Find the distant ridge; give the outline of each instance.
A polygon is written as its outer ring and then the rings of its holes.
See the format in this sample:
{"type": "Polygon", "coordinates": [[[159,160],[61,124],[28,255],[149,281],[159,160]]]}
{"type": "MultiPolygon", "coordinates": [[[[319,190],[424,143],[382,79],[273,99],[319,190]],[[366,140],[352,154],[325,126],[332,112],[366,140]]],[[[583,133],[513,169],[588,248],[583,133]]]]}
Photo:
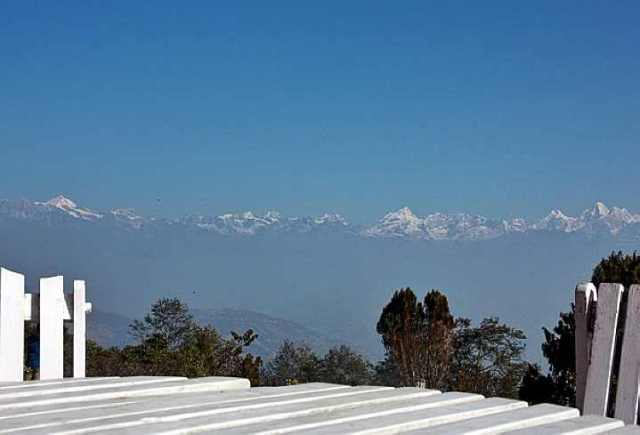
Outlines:
{"type": "Polygon", "coordinates": [[[278,233],[312,234],[316,233],[341,234],[370,238],[392,238],[422,240],[452,240],[477,241],[497,238],[505,235],[538,232],[580,233],[592,237],[611,236],[627,240],[640,240],[640,214],[634,214],[625,208],[607,207],[603,202],[596,202],[592,208],[584,210],[578,217],[568,216],[560,210],[553,210],[539,221],[528,221],[524,218],[494,219],[467,213],[434,213],[424,216],[416,216],[408,206],[386,214],[377,223],[370,225],[353,225],[338,214],[328,213],[315,217],[285,217],[273,210],[261,215],[249,211],[240,213],[229,213],[216,216],[188,216],[173,220],[143,217],[128,209],[117,209],[105,212],[92,210],[81,206],[62,194],[45,202],[22,200],[0,200],[0,217],[45,221],[50,224],[60,223],[69,220],[97,224],[115,224],[138,231],[150,226],[157,229],[179,227],[215,233],[222,235],[251,237],[259,234],[278,233]]]}
{"type": "Polygon", "coordinates": [[[192,310],[195,318],[203,326],[209,324],[217,329],[222,336],[229,336],[231,331],[241,333],[251,328],[259,336],[249,349],[249,352],[267,359],[274,356],[284,340],[291,341],[298,344],[304,343],[319,354],[323,354],[332,347],[340,344],[337,339],[330,338],[314,330],[294,322],[249,310],[226,308],[205,310],[197,309],[192,310]]]}
{"type": "MultiPolygon", "coordinates": [[[[249,310],[229,308],[207,310],[199,309],[190,310],[200,325],[212,325],[221,336],[227,337],[233,331],[241,333],[252,328],[258,337],[250,347],[248,351],[265,359],[269,359],[274,356],[284,340],[292,341],[299,344],[304,343],[319,354],[323,354],[330,348],[339,344],[337,340],[328,337],[318,332],[294,322],[249,310]]],[[[110,313],[95,309],[88,317],[88,337],[102,346],[109,347],[114,346],[121,347],[128,344],[132,344],[132,339],[128,332],[128,327],[132,320],[122,315],[110,313]]]]}

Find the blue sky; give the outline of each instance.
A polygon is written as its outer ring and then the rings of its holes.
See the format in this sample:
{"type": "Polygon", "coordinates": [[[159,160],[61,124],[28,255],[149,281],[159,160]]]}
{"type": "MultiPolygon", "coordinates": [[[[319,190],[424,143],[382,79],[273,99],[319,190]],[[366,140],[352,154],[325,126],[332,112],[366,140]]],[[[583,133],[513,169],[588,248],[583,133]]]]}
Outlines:
{"type": "Polygon", "coordinates": [[[337,211],[357,222],[376,220],[386,211],[408,205],[417,212],[470,211],[492,216],[539,216],[555,206],[574,213],[599,200],[640,211],[640,25],[639,1],[433,2],[200,2],[4,1],[0,11],[0,197],[42,199],[64,192],[89,208],[134,207],[147,214],[173,216],[194,212],[213,213],[249,209],[277,209],[292,216],[337,211]]]}

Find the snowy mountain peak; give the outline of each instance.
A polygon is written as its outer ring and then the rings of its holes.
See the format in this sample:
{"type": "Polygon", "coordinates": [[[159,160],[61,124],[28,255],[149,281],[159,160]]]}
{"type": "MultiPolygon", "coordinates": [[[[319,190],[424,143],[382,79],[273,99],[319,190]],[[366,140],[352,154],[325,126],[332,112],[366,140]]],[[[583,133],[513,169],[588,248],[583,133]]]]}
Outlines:
{"type": "Polygon", "coordinates": [[[371,237],[408,237],[421,238],[423,234],[422,228],[423,224],[423,220],[417,217],[409,208],[405,206],[394,212],[389,212],[375,225],[365,230],[364,235],[371,237]]]}
{"type": "Polygon", "coordinates": [[[96,213],[88,209],[81,208],[72,200],[63,195],[59,195],[43,203],[34,203],[37,205],[42,205],[60,210],[73,217],[76,218],[89,221],[92,221],[103,218],[103,214],[96,213]]]}
{"type": "Polygon", "coordinates": [[[554,209],[553,211],[552,209],[547,217],[547,218],[552,219],[567,219],[568,217],[562,211],[558,209],[554,209]]]}
{"type": "Polygon", "coordinates": [[[556,231],[567,232],[572,232],[582,225],[578,219],[565,215],[560,209],[555,209],[537,223],[533,225],[533,229],[540,230],[556,231]]]}
{"type": "Polygon", "coordinates": [[[45,204],[57,208],[65,210],[72,210],[77,208],[77,204],[72,200],[68,198],[63,195],[59,195],[53,198],[44,203],[45,204]]]}
{"type": "Polygon", "coordinates": [[[600,219],[605,217],[609,215],[610,211],[608,207],[603,203],[599,201],[594,205],[594,206],[589,212],[588,214],[590,218],[596,219],[600,219]]]}
{"type": "Polygon", "coordinates": [[[387,213],[385,217],[400,219],[410,221],[417,219],[417,217],[409,207],[405,206],[401,208],[394,212],[387,213]]]}
{"type": "Polygon", "coordinates": [[[314,223],[318,225],[325,224],[335,224],[347,226],[348,224],[347,220],[340,215],[335,213],[326,213],[314,219],[314,223]]]}
{"type": "Polygon", "coordinates": [[[278,221],[280,220],[282,216],[280,212],[273,210],[269,210],[271,211],[267,211],[263,218],[274,221],[278,221]]]}
{"type": "Polygon", "coordinates": [[[134,209],[126,208],[118,208],[120,209],[115,209],[110,212],[115,216],[126,218],[132,220],[143,219],[142,217],[136,214],[134,209]]]}

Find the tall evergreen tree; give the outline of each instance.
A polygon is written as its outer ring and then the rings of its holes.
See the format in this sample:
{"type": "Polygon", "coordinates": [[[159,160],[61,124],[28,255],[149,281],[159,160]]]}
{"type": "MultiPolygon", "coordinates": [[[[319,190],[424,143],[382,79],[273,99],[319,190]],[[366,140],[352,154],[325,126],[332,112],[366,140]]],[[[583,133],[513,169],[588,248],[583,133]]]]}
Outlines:
{"type": "Polygon", "coordinates": [[[446,387],[450,364],[453,352],[455,321],[450,312],[447,297],[439,291],[433,289],[425,296],[423,305],[425,312],[425,326],[423,330],[426,335],[421,341],[423,352],[420,363],[420,375],[426,386],[431,388],[442,389],[446,387]]]}
{"type": "Polygon", "coordinates": [[[407,386],[424,386],[430,388],[444,388],[448,373],[450,360],[453,348],[453,331],[455,324],[453,317],[450,313],[446,296],[438,290],[431,290],[425,297],[423,302],[419,302],[410,288],[396,291],[388,304],[384,307],[377,325],[377,331],[382,337],[388,363],[387,368],[394,367],[400,384],[407,386]]]}
{"type": "Polygon", "coordinates": [[[384,307],[376,327],[377,331],[381,336],[387,357],[397,369],[401,385],[408,386],[416,386],[420,381],[420,360],[421,348],[426,337],[424,311],[422,306],[410,288],[399,289],[394,293],[389,303],[384,307]]]}

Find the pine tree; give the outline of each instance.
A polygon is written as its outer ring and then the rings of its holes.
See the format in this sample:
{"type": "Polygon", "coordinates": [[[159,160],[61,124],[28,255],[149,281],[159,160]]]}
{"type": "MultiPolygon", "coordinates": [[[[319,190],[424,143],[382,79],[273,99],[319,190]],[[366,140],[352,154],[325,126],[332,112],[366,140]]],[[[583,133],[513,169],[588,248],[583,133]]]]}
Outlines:
{"type": "Polygon", "coordinates": [[[401,386],[424,386],[430,388],[444,388],[452,352],[454,320],[450,312],[446,296],[438,290],[431,290],[425,297],[423,302],[419,302],[411,289],[407,288],[396,291],[388,304],[384,307],[377,325],[377,331],[381,336],[386,351],[387,367],[393,367],[401,386]]]}

